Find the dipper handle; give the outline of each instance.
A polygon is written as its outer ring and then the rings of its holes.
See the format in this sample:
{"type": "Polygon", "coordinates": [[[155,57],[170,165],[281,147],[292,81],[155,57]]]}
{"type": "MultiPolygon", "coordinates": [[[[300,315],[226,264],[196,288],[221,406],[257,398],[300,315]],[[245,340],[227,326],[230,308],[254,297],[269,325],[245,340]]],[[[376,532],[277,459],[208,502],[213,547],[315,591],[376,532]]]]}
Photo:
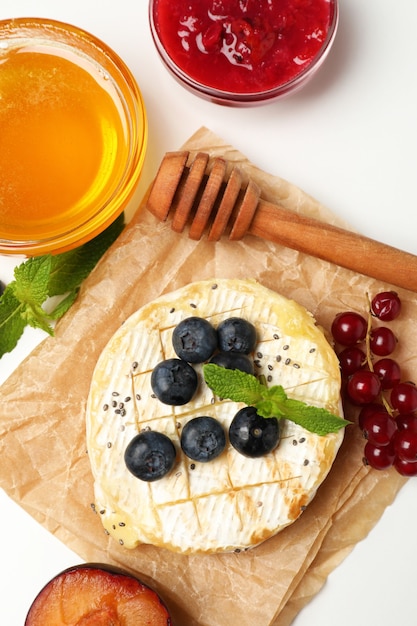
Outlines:
{"type": "Polygon", "coordinates": [[[248,234],[262,238],[385,282],[417,292],[417,256],[369,238],[297,213],[262,199],[259,186],[250,179],[243,189],[243,177],[239,169],[221,158],[210,159],[207,153],[198,153],[188,165],[189,151],[167,153],[162,161],[148,198],[147,207],[157,218],[163,221],[172,213],[172,229],[180,233],[189,225],[188,237],[198,241],[206,232],[209,240],[216,241],[223,235],[227,234],[230,240],[237,240],[248,234]]]}

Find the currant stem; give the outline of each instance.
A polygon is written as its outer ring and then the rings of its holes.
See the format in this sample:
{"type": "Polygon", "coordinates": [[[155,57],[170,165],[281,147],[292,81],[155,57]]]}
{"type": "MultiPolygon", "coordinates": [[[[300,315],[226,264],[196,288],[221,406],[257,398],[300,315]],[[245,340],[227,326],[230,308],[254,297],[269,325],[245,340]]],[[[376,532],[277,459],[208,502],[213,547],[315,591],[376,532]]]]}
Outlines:
{"type": "MultiPolygon", "coordinates": [[[[366,353],[366,358],[368,367],[370,371],[374,372],[374,368],[371,348],[370,343],[371,334],[372,330],[372,320],[373,318],[371,306],[371,300],[368,292],[366,296],[368,304],[367,330],[365,339],[366,353]]],[[[381,392],[380,396],[381,402],[387,411],[390,416],[393,416],[393,410],[384,396],[381,392]]]]}
{"type": "Polygon", "coordinates": [[[368,305],[367,329],[365,341],[366,349],[367,364],[370,371],[374,371],[373,363],[372,354],[370,346],[370,337],[372,329],[371,301],[368,292],[366,294],[368,305]]]}

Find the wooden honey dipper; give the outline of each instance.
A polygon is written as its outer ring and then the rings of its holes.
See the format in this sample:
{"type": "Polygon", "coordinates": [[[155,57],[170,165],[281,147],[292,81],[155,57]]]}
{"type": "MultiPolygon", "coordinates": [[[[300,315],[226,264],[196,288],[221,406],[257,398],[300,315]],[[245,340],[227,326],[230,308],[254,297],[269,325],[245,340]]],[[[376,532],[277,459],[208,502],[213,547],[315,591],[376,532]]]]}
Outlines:
{"type": "Polygon", "coordinates": [[[147,208],[154,216],[164,222],[172,212],[172,229],[176,232],[182,232],[189,225],[188,237],[198,241],[206,232],[209,240],[216,241],[226,233],[230,240],[238,240],[247,234],[257,236],[382,281],[417,292],[417,256],[346,230],[297,213],[262,199],[258,185],[250,180],[243,186],[243,176],[239,169],[220,157],[211,158],[207,153],[197,153],[190,164],[188,151],[168,152],[161,163],[148,197],[147,208]]]}

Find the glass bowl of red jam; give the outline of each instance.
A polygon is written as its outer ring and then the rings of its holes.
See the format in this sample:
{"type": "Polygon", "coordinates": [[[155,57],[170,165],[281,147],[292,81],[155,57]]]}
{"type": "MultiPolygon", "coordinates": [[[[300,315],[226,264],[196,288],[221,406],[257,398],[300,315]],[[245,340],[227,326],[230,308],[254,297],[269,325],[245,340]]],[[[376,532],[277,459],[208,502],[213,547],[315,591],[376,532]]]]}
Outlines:
{"type": "Polygon", "coordinates": [[[336,35],[339,15],[337,0],[175,0],[150,0],[149,9],[150,28],[158,52],[165,66],[180,83],[195,94],[216,103],[233,106],[248,106],[266,103],[294,92],[302,87],[317,71],[327,56],[336,35]]]}
{"type": "Polygon", "coordinates": [[[19,18],[0,21],[0,243],[0,254],[20,254],[26,256],[60,252],[76,247],[98,235],[126,209],[135,191],[144,161],[147,142],[147,119],[141,93],[133,75],[121,58],[103,42],[89,33],[69,24],[38,18],[19,18]]]}

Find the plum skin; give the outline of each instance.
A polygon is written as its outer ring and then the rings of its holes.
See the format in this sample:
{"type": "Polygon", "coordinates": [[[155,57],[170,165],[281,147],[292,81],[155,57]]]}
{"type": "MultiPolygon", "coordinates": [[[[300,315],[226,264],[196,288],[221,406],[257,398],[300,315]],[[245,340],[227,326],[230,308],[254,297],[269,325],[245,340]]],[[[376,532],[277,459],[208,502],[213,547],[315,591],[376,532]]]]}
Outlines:
{"type": "MultiPolygon", "coordinates": [[[[110,581],[114,581],[115,589],[123,588],[124,583],[129,586],[136,585],[138,594],[147,594],[147,600],[151,600],[153,608],[157,607],[158,615],[158,622],[151,621],[149,624],[160,624],[164,626],[174,626],[167,607],[164,601],[157,592],[141,580],[135,575],[121,568],[112,565],[101,563],[85,563],[72,566],[62,571],[45,584],[33,601],[30,607],[25,620],[24,626],[35,626],[42,623],[42,626],[56,626],[56,622],[39,622],[36,614],[38,610],[38,604],[48,603],[49,592],[54,583],[79,572],[96,572],[98,577],[107,578],[106,584],[108,585],[110,581]]],[[[86,613],[79,615],[77,624],[91,624],[86,613]]],[[[71,599],[76,600],[72,589],[71,595],[71,599]]],[[[107,624],[107,621],[102,622],[100,620],[97,624],[107,624]]],[[[102,608],[105,613],[108,609],[108,606],[102,608]]],[[[80,594],[84,593],[80,585],[80,594]]],[[[93,618],[92,624],[96,623],[93,618]]],[[[97,610],[97,604],[94,608],[97,610]]]]}

